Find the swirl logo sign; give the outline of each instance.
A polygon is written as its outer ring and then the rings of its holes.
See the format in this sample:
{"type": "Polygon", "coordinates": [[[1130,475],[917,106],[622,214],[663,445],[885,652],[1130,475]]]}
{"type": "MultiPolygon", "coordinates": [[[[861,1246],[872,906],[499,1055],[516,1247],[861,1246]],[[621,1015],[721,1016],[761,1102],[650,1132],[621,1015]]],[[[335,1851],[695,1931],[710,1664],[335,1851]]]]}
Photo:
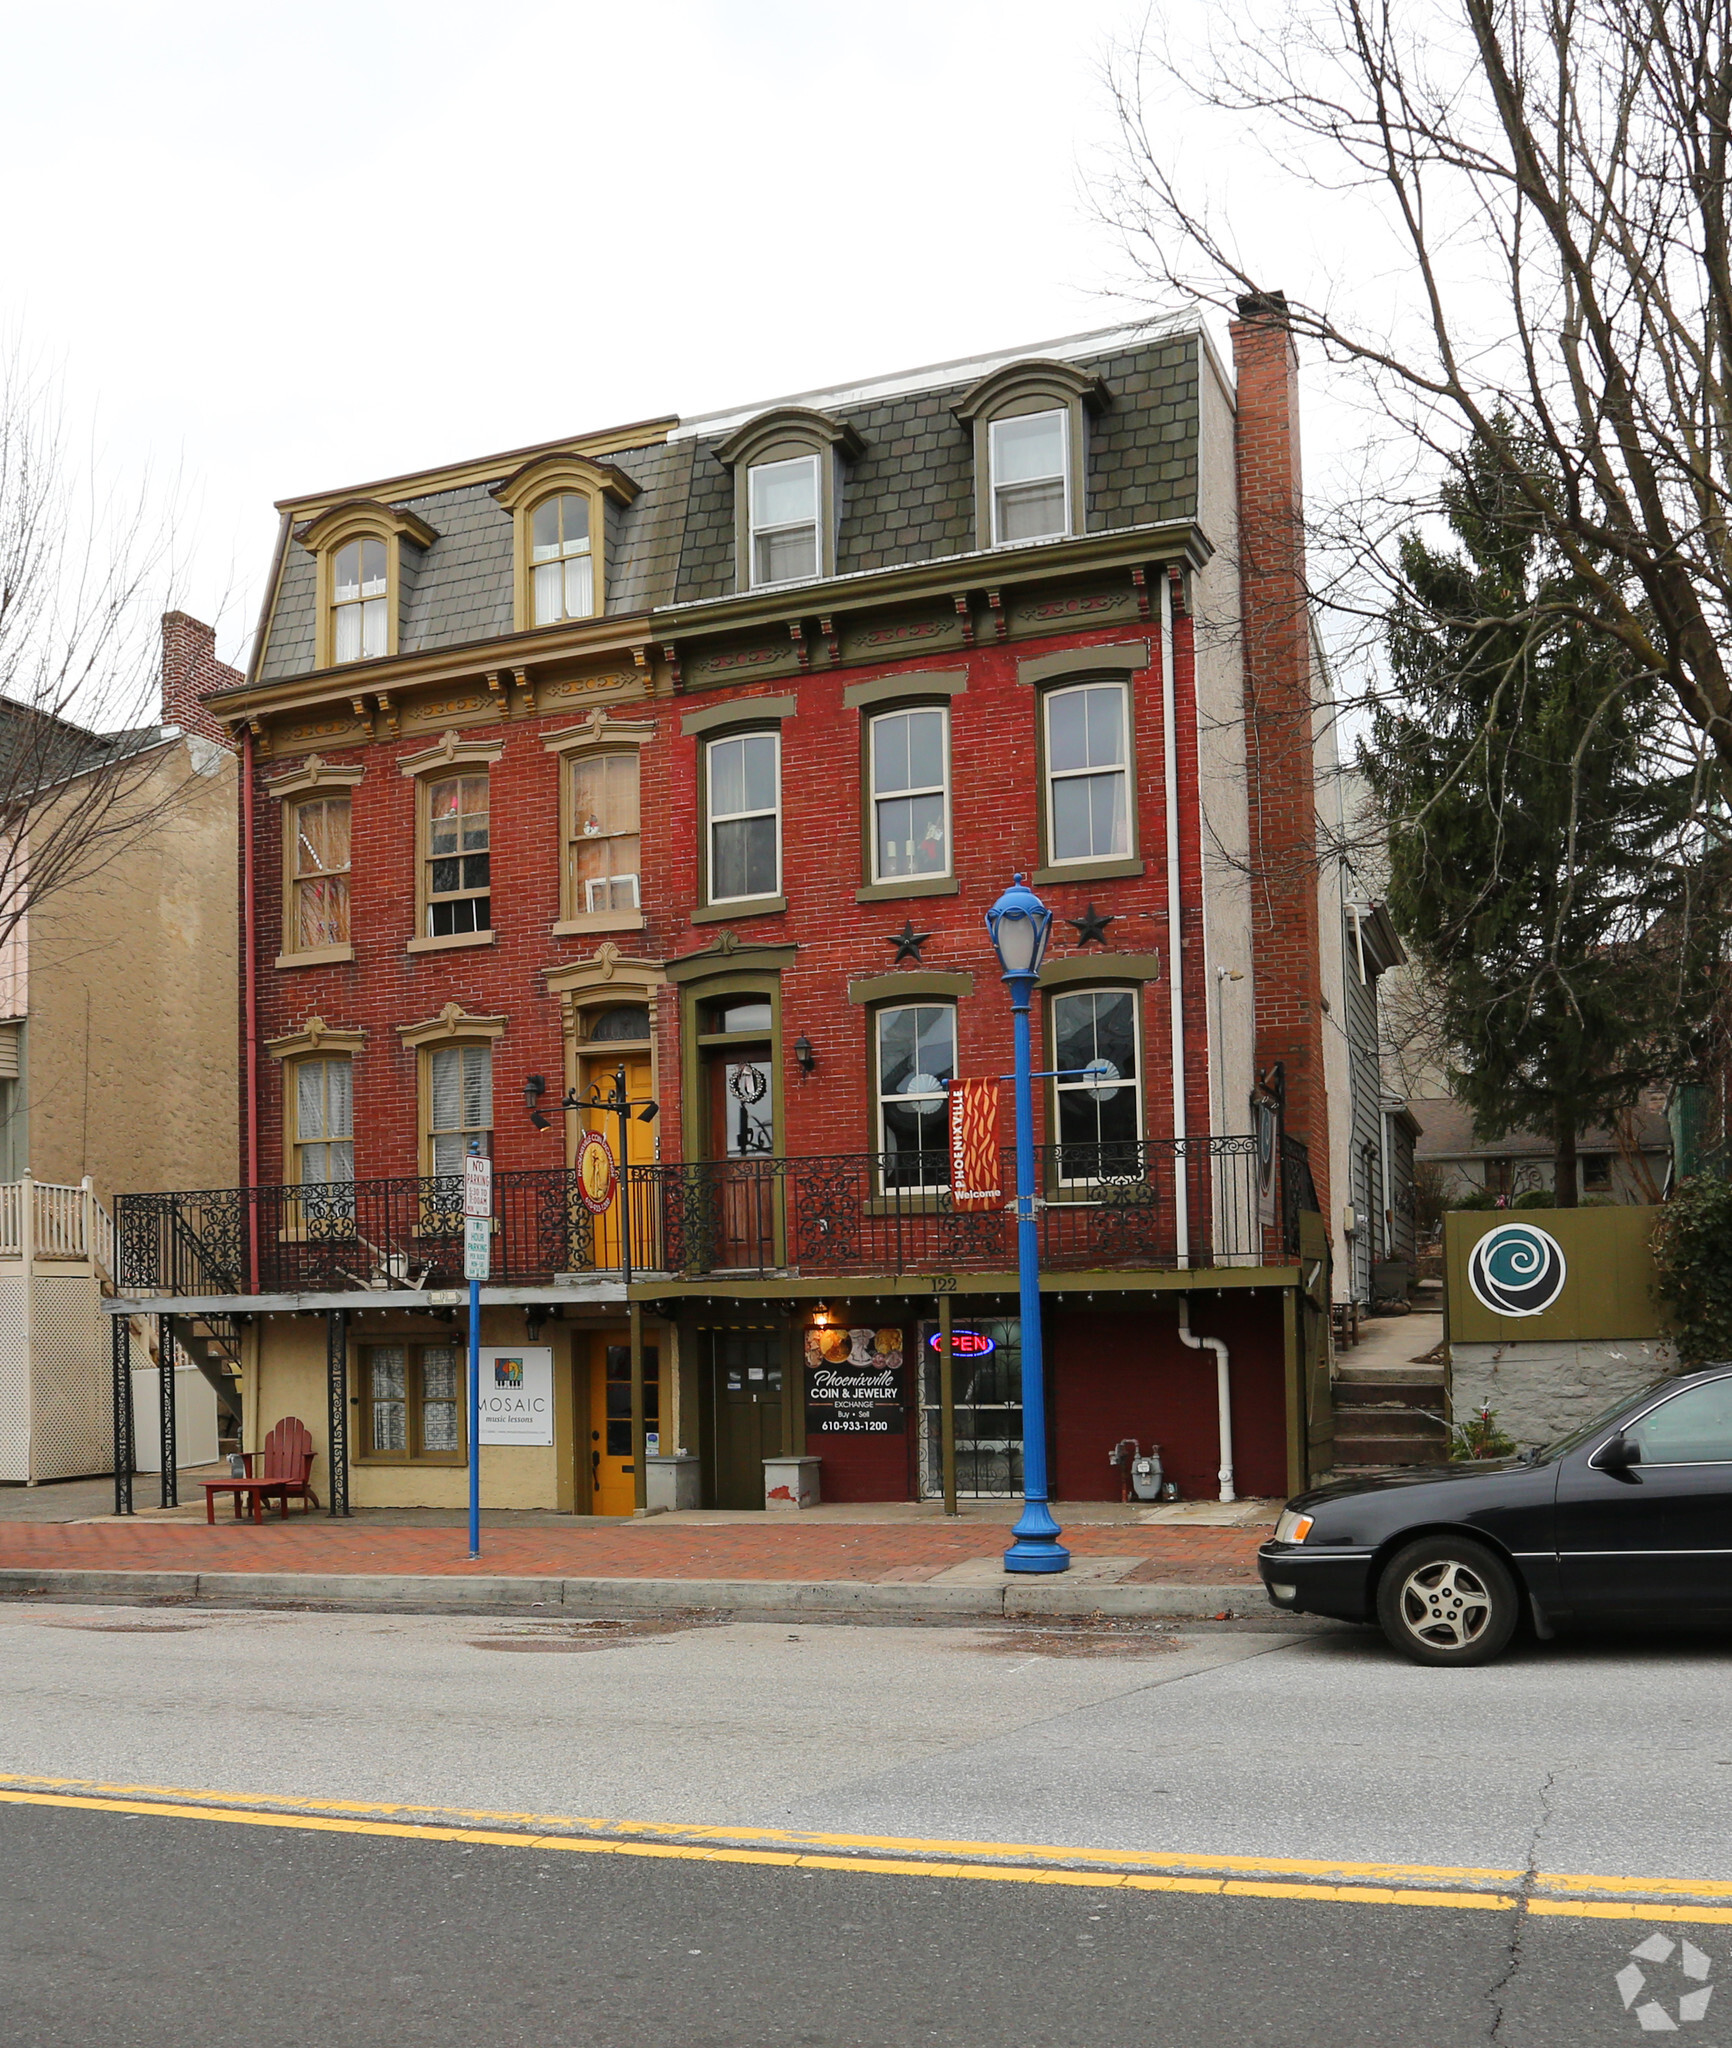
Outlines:
{"type": "Polygon", "coordinates": [[[1496,1314],[1515,1317],[1541,1314],[1555,1303],[1564,1288],[1568,1268],[1561,1245],[1545,1230],[1522,1222],[1500,1226],[1480,1239],[1469,1254],[1467,1274],[1470,1287],[1478,1302],[1496,1314]]]}

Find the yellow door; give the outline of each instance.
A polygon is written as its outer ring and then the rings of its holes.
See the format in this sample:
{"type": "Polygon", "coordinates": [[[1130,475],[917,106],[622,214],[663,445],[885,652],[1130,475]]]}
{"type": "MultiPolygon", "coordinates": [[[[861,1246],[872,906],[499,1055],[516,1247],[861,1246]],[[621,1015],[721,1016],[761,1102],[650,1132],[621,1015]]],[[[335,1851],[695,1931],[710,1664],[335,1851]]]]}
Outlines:
{"type": "MultiPolygon", "coordinates": [[[[647,1054],[590,1058],[579,1061],[579,1097],[587,1098],[592,1087],[604,1098],[612,1092],[615,1074],[624,1066],[627,1098],[640,1105],[651,1098],[651,1066],[647,1054]]],[[[621,1261],[620,1203],[624,1199],[623,1186],[611,1209],[593,1219],[594,1266],[599,1269],[617,1268],[621,1261]]],[[[654,1126],[640,1121],[635,1108],[627,1125],[628,1164],[635,1165],[652,1162],[655,1156],[654,1126]]],[[[581,1126],[601,1132],[619,1164],[620,1123],[617,1113],[586,1103],[581,1126]]],[[[643,1220],[654,1207],[640,1199],[633,1212],[634,1233],[642,1235],[643,1220]]],[[[653,1262],[645,1258],[647,1248],[633,1237],[633,1266],[640,1269],[653,1262]]]]}
{"type": "MultiPolygon", "coordinates": [[[[590,1376],[592,1512],[599,1515],[630,1517],[636,1505],[631,1412],[631,1352],[627,1330],[600,1331],[593,1337],[590,1376]]],[[[644,1399],[646,1432],[653,1435],[659,1430],[659,1355],[656,1346],[644,1345],[644,1399]]]]}

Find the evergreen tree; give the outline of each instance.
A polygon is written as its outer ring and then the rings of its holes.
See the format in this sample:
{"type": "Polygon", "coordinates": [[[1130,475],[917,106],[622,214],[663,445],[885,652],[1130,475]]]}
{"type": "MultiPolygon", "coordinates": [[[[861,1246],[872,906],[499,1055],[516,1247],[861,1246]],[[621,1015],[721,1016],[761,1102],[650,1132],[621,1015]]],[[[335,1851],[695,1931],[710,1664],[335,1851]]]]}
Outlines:
{"type": "Polygon", "coordinates": [[[1521,1129],[1552,1137],[1559,1206],[1576,1204],[1578,1134],[1611,1121],[1656,1082],[1688,1078],[1700,1060],[1720,994],[1725,872],[1706,773],[1661,688],[1596,621],[1597,597],[1522,510],[1535,483],[1550,487],[1543,461],[1518,485],[1487,455],[1464,462],[1445,501],[1453,550],[1410,531],[1401,544],[1406,589],[1387,620],[1387,648],[1394,689],[1359,757],[1389,827],[1390,917],[1440,997],[1442,1027],[1455,1052],[1450,1081],[1484,1141],[1521,1129]]]}

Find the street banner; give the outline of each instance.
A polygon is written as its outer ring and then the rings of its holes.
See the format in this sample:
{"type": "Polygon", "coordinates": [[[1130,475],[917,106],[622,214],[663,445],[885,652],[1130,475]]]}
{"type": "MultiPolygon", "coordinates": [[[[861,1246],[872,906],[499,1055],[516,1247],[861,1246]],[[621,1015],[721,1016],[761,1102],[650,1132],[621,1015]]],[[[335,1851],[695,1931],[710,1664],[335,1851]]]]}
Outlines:
{"type": "Polygon", "coordinates": [[[491,1160],[484,1155],[468,1155],[464,1161],[464,1214],[466,1218],[490,1217],[492,1209],[491,1160]]]}
{"type": "Polygon", "coordinates": [[[605,1134],[593,1130],[585,1133],[578,1150],[575,1171],[579,1197],[589,1212],[599,1215],[605,1213],[613,1202],[617,1181],[615,1161],[605,1134]]]}
{"type": "Polygon", "coordinates": [[[1003,1206],[998,1139],[999,1082],[995,1079],[952,1079],[949,1084],[950,1189],[954,1208],[959,1211],[981,1211],[1003,1206]]]}
{"type": "Polygon", "coordinates": [[[491,1252],[492,1220],[488,1215],[466,1216],[464,1232],[464,1277],[466,1281],[484,1281],[489,1277],[491,1252]]]}

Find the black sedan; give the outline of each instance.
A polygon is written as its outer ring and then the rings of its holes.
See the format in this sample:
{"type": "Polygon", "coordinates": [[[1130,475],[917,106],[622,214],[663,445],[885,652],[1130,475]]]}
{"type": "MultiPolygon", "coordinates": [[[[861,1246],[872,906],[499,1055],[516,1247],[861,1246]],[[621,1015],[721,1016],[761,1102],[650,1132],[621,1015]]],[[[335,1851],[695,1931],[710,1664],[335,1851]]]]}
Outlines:
{"type": "Polygon", "coordinates": [[[1660,1381],[1557,1442],[1513,1460],[1455,1465],[1432,1474],[1345,1481],[1294,1497],[1258,1558],[1270,1601],[1282,1610],[1380,1624],[1390,1643],[1417,1663],[1465,1665],[1488,1661],[1504,1649],[1525,1617],[1543,1638],[1557,1625],[1611,1620],[1732,1621],[1732,1364],[1660,1381]]]}

